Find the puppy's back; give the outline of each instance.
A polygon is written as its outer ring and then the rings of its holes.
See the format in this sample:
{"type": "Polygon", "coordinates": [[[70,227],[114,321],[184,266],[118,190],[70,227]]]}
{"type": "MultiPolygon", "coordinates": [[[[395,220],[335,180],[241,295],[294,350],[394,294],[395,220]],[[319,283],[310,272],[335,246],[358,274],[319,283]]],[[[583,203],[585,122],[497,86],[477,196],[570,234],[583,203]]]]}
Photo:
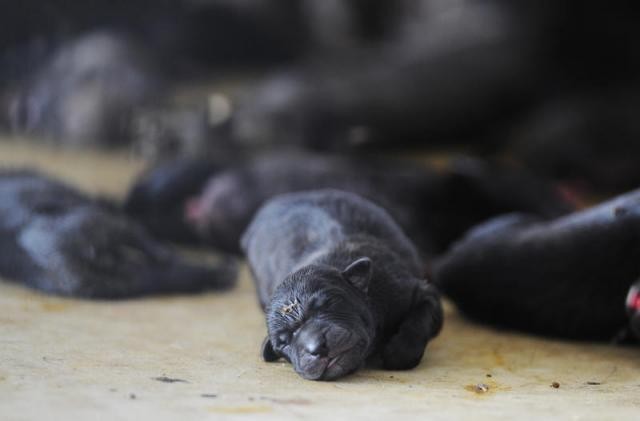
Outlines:
{"type": "Polygon", "coordinates": [[[266,203],[258,212],[244,234],[241,243],[242,248],[251,263],[258,285],[262,299],[266,298],[279,282],[295,269],[311,263],[319,257],[330,253],[340,244],[352,237],[365,235],[386,245],[409,264],[419,270],[419,258],[414,246],[385,210],[374,204],[354,194],[332,189],[323,189],[314,191],[286,194],[275,197],[266,203]]]}

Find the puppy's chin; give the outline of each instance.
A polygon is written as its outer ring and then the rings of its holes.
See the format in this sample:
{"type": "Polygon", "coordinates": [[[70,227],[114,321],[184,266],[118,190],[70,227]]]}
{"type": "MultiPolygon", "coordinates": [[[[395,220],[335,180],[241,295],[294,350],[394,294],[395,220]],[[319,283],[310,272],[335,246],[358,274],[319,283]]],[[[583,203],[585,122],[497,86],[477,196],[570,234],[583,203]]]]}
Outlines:
{"type": "Polygon", "coordinates": [[[301,357],[298,364],[295,367],[296,372],[302,377],[308,380],[318,380],[322,379],[324,374],[328,367],[330,359],[327,357],[315,357],[308,355],[304,355],[306,356],[301,357]]]}
{"type": "Polygon", "coordinates": [[[329,362],[322,377],[322,380],[333,380],[351,373],[360,368],[364,363],[364,351],[359,349],[357,350],[350,350],[332,358],[329,362]]]}

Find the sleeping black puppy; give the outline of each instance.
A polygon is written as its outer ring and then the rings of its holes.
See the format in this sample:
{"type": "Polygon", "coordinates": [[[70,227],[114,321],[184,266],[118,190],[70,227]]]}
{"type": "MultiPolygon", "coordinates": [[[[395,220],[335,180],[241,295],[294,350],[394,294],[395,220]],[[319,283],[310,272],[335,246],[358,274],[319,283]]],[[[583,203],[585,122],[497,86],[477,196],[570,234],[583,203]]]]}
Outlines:
{"type": "Polygon", "coordinates": [[[550,221],[543,221],[532,215],[513,214],[500,217],[483,224],[469,232],[436,266],[435,275],[437,283],[466,315],[482,322],[538,334],[572,339],[595,340],[613,340],[622,331],[635,332],[636,340],[640,338],[638,284],[632,286],[640,276],[638,257],[640,250],[640,189],[592,208],[550,221]]]}
{"type": "Polygon", "coordinates": [[[208,288],[219,289],[230,287],[235,279],[235,264],[229,260],[224,260],[216,266],[197,265],[188,263],[154,240],[139,226],[108,204],[90,199],[67,186],[31,171],[3,171],[0,175],[0,277],[21,283],[48,293],[89,298],[122,298],[150,294],[200,291],[208,288]]]}
{"type": "Polygon", "coordinates": [[[280,195],[262,207],[243,236],[242,246],[248,258],[262,306],[266,313],[268,333],[262,352],[266,362],[285,357],[303,378],[317,380],[331,380],[355,371],[371,356],[379,354],[386,369],[411,369],[420,362],[426,345],[441,329],[443,317],[439,296],[435,288],[421,276],[421,266],[416,249],[385,210],[353,194],[331,189],[280,195]]]}

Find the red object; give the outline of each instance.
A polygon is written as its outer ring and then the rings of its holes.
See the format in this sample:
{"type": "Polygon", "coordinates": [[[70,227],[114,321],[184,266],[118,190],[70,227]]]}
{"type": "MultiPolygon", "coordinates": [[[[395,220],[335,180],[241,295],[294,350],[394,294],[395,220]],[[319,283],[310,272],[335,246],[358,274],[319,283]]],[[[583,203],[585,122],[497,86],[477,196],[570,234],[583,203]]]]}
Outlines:
{"type": "Polygon", "coordinates": [[[633,286],[630,290],[627,299],[626,303],[628,310],[635,311],[640,311],[640,288],[636,286],[633,286]]]}

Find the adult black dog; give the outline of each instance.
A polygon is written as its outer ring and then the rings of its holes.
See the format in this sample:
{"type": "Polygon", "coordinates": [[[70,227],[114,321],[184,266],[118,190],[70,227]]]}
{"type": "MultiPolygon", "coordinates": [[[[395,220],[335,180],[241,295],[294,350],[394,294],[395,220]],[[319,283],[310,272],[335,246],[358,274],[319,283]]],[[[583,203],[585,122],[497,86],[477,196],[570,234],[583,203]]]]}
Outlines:
{"type": "Polygon", "coordinates": [[[513,214],[494,219],[474,229],[462,240],[436,265],[435,276],[437,283],[466,315],[483,322],[539,334],[574,339],[606,341],[622,339],[640,339],[640,303],[637,281],[640,276],[638,257],[640,250],[640,190],[636,190],[589,209],[550,221],[543,221],[532,215],[513,214]]]}
{"type": "Polygon", "coordinates": [[[204,289],[220,289],[232,286],[235,280],[235,263],[231,260],[223,260],[220,264],[211,266],[188,263],[148,235],[144,229],[107,203],[91,199],[63,184],[31,171],[5,171],[0,174],[0,277],[17,282],[53,294],[91,298],[122,298],[150,294],[200,291],[204,289]]]}
{"type": "Polygon", "coordinates": [[[298,373],[306,379],[329,380],[348,374],[361,367],[367,358],[379,353],[384,367],[390,369],[411,369],[420,362],[426,345],[441,329],[443,317],[439,296],[435,288],[421,277],[421,266],[416,249],[385,210],[353,194],[331,189],[280,195],[263,206],[243,236],[242,245],[250,263],[262,305],[267,317],[268,336],[263,345],[263,357],[268,362],[283,357],[290,361],[298,373]]]}

